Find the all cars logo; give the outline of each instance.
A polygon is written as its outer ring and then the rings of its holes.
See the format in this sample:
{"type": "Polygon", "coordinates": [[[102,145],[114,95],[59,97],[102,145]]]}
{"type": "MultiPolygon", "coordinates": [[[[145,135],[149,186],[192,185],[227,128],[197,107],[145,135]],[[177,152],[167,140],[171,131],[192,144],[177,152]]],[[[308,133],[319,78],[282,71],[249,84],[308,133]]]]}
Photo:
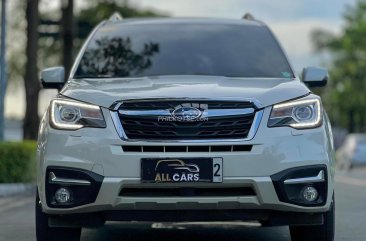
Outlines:
{"type": "Polygon", "coordinates": [[[175,159],[173,160],[161,160],[157,162],[155,170],[156,171],[155,182],[198,182],[200,179],[199,173],[200,171],[199,167],[195,164],[191,164],[185,163],[183,160],[175,159]]]}

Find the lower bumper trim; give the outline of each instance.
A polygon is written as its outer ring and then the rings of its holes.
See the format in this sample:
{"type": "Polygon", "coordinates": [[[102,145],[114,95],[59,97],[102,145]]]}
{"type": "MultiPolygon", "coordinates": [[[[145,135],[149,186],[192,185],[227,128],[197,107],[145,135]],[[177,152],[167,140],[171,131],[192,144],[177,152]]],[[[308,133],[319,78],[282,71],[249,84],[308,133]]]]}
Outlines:
{"type": "Polygon", "coordinates": [[[267,210],[151,210],[147,211],[143,210],[125,210],[123,211],[111,211],[83,214],[61,215],[63,216],[53,215],[49,215],[49,225],[53,227],[95,227],[103,225],[105,221],[130,221],[153,222],[203,222],[226,221],[258,221],[267,226],[280,226],[289,225],[293,226],[300,225],[321,225],[324,221],[323,213],[312,213],[286,212],[267,210]]]}

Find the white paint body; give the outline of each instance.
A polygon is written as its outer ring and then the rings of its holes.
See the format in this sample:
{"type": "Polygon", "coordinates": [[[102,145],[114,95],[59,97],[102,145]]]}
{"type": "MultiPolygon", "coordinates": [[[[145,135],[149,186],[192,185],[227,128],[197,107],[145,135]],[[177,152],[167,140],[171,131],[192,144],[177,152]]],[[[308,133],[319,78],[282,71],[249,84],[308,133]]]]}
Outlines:
{"type": "Polygon", "coordinates": [[[110,79],[69,79],[60,94],[64,97],[101,107],[106,123],[106,128],[84,128],[74,131],[53,129],[49,123],[49,112],[45,113],[40,126],[38,145],[38,161],[39,169],[37,182],[43,211],[50,214],[65,214],[112,210],[206,209],[267,209],[283,211],[316,212],[325,212],[329,210],[333,193],[334,159],[333,143],[330,125],[325,113],[320,127],[300,130],[289,127],[269,128],[267,124],[273,105],[298,98],[318,98],[297,78],[292,79],[252,78],[230,78],[215,76],[161,76],[153,77],[110,79]],[[121,145],[179,145],[183,143],[171,141],[131,141],[121,138],[113,122],[110,108],[115,101],[153,99],[158,98],[194,100],[198,99],[223,100],[251,100],[264,111],[257,130],[252,140],[210,140],[202,142],[186,141],[183,145],[235,145],[240,144],[253,145],[251,152],[233,152],[211,153],[206,152],[182,153],[150,153],[124,152],[121,145]],[[190,183],[189,187],[229,187],[248,186],[255,190],[256,196],[204,197],[120,197],[119,192],[124,187],[150,187],[154,185],[165,186],[182,186],[182,184],[147,184],[141,182],[141,158],[168,158],[177,159],[189,157],[219,157],[223,159],[223,183],[190,183]],[[45,200],[45,174],[47,166],[55,166],[85,169],[105,177],[95,203],[71,208],[61,209],[48,207],[45,200]],[[319,164],[327,166],[328,188],[328,196],[325,206],[307,207],[280,202],[270,176],[286,169],[319,164]]]}
{"type": "MultiPolygon", "coordinates": [[[[205,208],[206,205],[214,203],[218,208],[226,203],[229,209],[234,202],[238,208],[254,208],[296,211],[323,212],[329,208],[330,198],[324,207],[303,207],[280,202],[275,192],[270,176],[283,170],[294,167],[321,164],[328,166],[329,186],[327,195],[332,197],[334,169],[333,149],[329,124],[326,117],[320,127],[312,129],[298,130],[288,127],[268,128],[267,123],[273,104],[302,96],[308,92],[305,86],[297,79],[289,81],[265,79],[234,80],[222,81],[221,85],[213,78],[173,77],[170,83],[176,91],[171,93],[180,98],[189,98],[188,90],[191,90],[191,98],[197,98],[201,92],[200,97],[211,98],[218,95],[221,89],[224,94],[220,97],[235,99],[253,99],[258,101],[264,108],[263,116],[256,134],[252,140],[239,142],[235,141],[216,141],[200,143],[184,143],[184,145],[218,145],[243,144],[254,145],[251,152],[221,153],[124,153],[121,146],[126,144],[141,145],[177,145],[177,143],[160,141],[159,142],[147,141],[131,142],[121,139],[113,123],[110,112],[107,108],[102,107],[103,112],[107,125],[106,129],[86,128],[74,131],[57,130],[50,127],[48,112],[42,119],[38,146],[40,174],[38,180],[38,185],[41,195],[44,190],[44,176],[47,166],[56,166],[80,168],[95,172],[105,177],[101,190],[95,203],[65,210],[50,208],[42,201],[44,210],[49,213],[62,213],[96,211],[112,209],[138,209],[141,204],[145,209],[149,207],[159,210],[159,205],[169,203],[176,208],[190,208],[193,201],[195,208],[205,208]],[[140,183],[140,158],[151,158],[214,157],[223,157],[224,183],[208,185],[227,186],[253,186],[257,194],[255,197],[179,198],[122,198],[117,195],[123,186],[145,187],[150,185],[140,183]],[[177,81],[173,85],[173,79],[184,79],[192,84],[183,84],[177,81]],[[203,91],[207,89],[212,91],[203,91]]],[[[72,81],[67,85],[62,93],[70,97],[102,106],[110,106],[114,101],[119,100],[123,97],[136,99],[139,94],[140,98],[173,97],[165,95],[157,96],[157,93],[164,93],[167,83],[159,85],[148,79],[136,80],[113,80],[104,85],[96,85],[86,84],[77,91],[71,89],[72,81]],[[138,90],[143,88],[142,84],[150,86],[150,90],[144,92],[138,90]],[[119,83],[113,85],[113,81],[119,83]]],[[[193,186],[201,187],[209,184],[192,184],[193,186]]]]}

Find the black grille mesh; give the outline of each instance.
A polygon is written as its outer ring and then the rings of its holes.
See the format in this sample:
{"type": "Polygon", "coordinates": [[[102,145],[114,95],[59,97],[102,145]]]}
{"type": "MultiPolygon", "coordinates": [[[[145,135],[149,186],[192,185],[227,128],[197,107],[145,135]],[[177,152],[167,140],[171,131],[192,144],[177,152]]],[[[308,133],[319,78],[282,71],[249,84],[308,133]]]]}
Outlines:
{"type": "MultiPolygon", "coordinates": [[[[166,140],[183,140],[216,139],[247,138],[255,115],[255,113],[240,115],[215,117],[211,117],[204,121],[181,122],[179,121],[158,121],[157,116],[132,116],[119,113],[119,116],[126,135],[129,139],[166,140]]],[[[173,101],[165,102],[161,101],[153,102],[155,101],[147,102],[142,101],[138,102],[126,102],[122,104],[119,110],[132,110],[162,110],[173,109],[178,106],[186,104],[188,101],[173,101]]],[[[208,111],[212,109],[237,109],[254,108],[251,102],[202,101],[201,103],[197,101],[191,101],[197,104],[203,104],[208,106],[208,111]]]]}

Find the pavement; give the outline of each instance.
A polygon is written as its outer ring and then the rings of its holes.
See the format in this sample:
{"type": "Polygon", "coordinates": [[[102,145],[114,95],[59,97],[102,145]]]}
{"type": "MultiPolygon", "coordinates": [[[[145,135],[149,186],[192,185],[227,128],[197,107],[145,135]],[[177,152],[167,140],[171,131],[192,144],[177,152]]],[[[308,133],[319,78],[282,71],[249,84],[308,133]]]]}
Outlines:
{"type": "MultiPolygon", "coordinates": [[[[196,223],[187,224],[177,223],[173,224],[151,223],[141,223],[143,224],[129,223],[125,224],[114,222],[108,222],[104,227],[97,229],[83,229],[81,241],[100,241],[104,240],[113,241],[151,240],[184,241],[224,240],[237,241],[235,240],[258,241],[290,241],[289,231],[287,227],[260,227],[256,224],[250,223],[214,223],[207,225],[196,223]]],[[[357,169],[347,173],[338,173],[336,177],[336,241],[366,241],[366,169],[357,169]]],[[[34,197],[27,195],[19,195],[11,197],[0,198],[0,241],[35,241],[34,214],[34,197]]]]}
{"type": "Polygon", "coordinates": [[[36,188],[35,189],[35,184],[29,183],[1,183],[0,186],[0,198],[3,197],[13,196],[19,194],[30,195],[35,192],[36,188]]]}

